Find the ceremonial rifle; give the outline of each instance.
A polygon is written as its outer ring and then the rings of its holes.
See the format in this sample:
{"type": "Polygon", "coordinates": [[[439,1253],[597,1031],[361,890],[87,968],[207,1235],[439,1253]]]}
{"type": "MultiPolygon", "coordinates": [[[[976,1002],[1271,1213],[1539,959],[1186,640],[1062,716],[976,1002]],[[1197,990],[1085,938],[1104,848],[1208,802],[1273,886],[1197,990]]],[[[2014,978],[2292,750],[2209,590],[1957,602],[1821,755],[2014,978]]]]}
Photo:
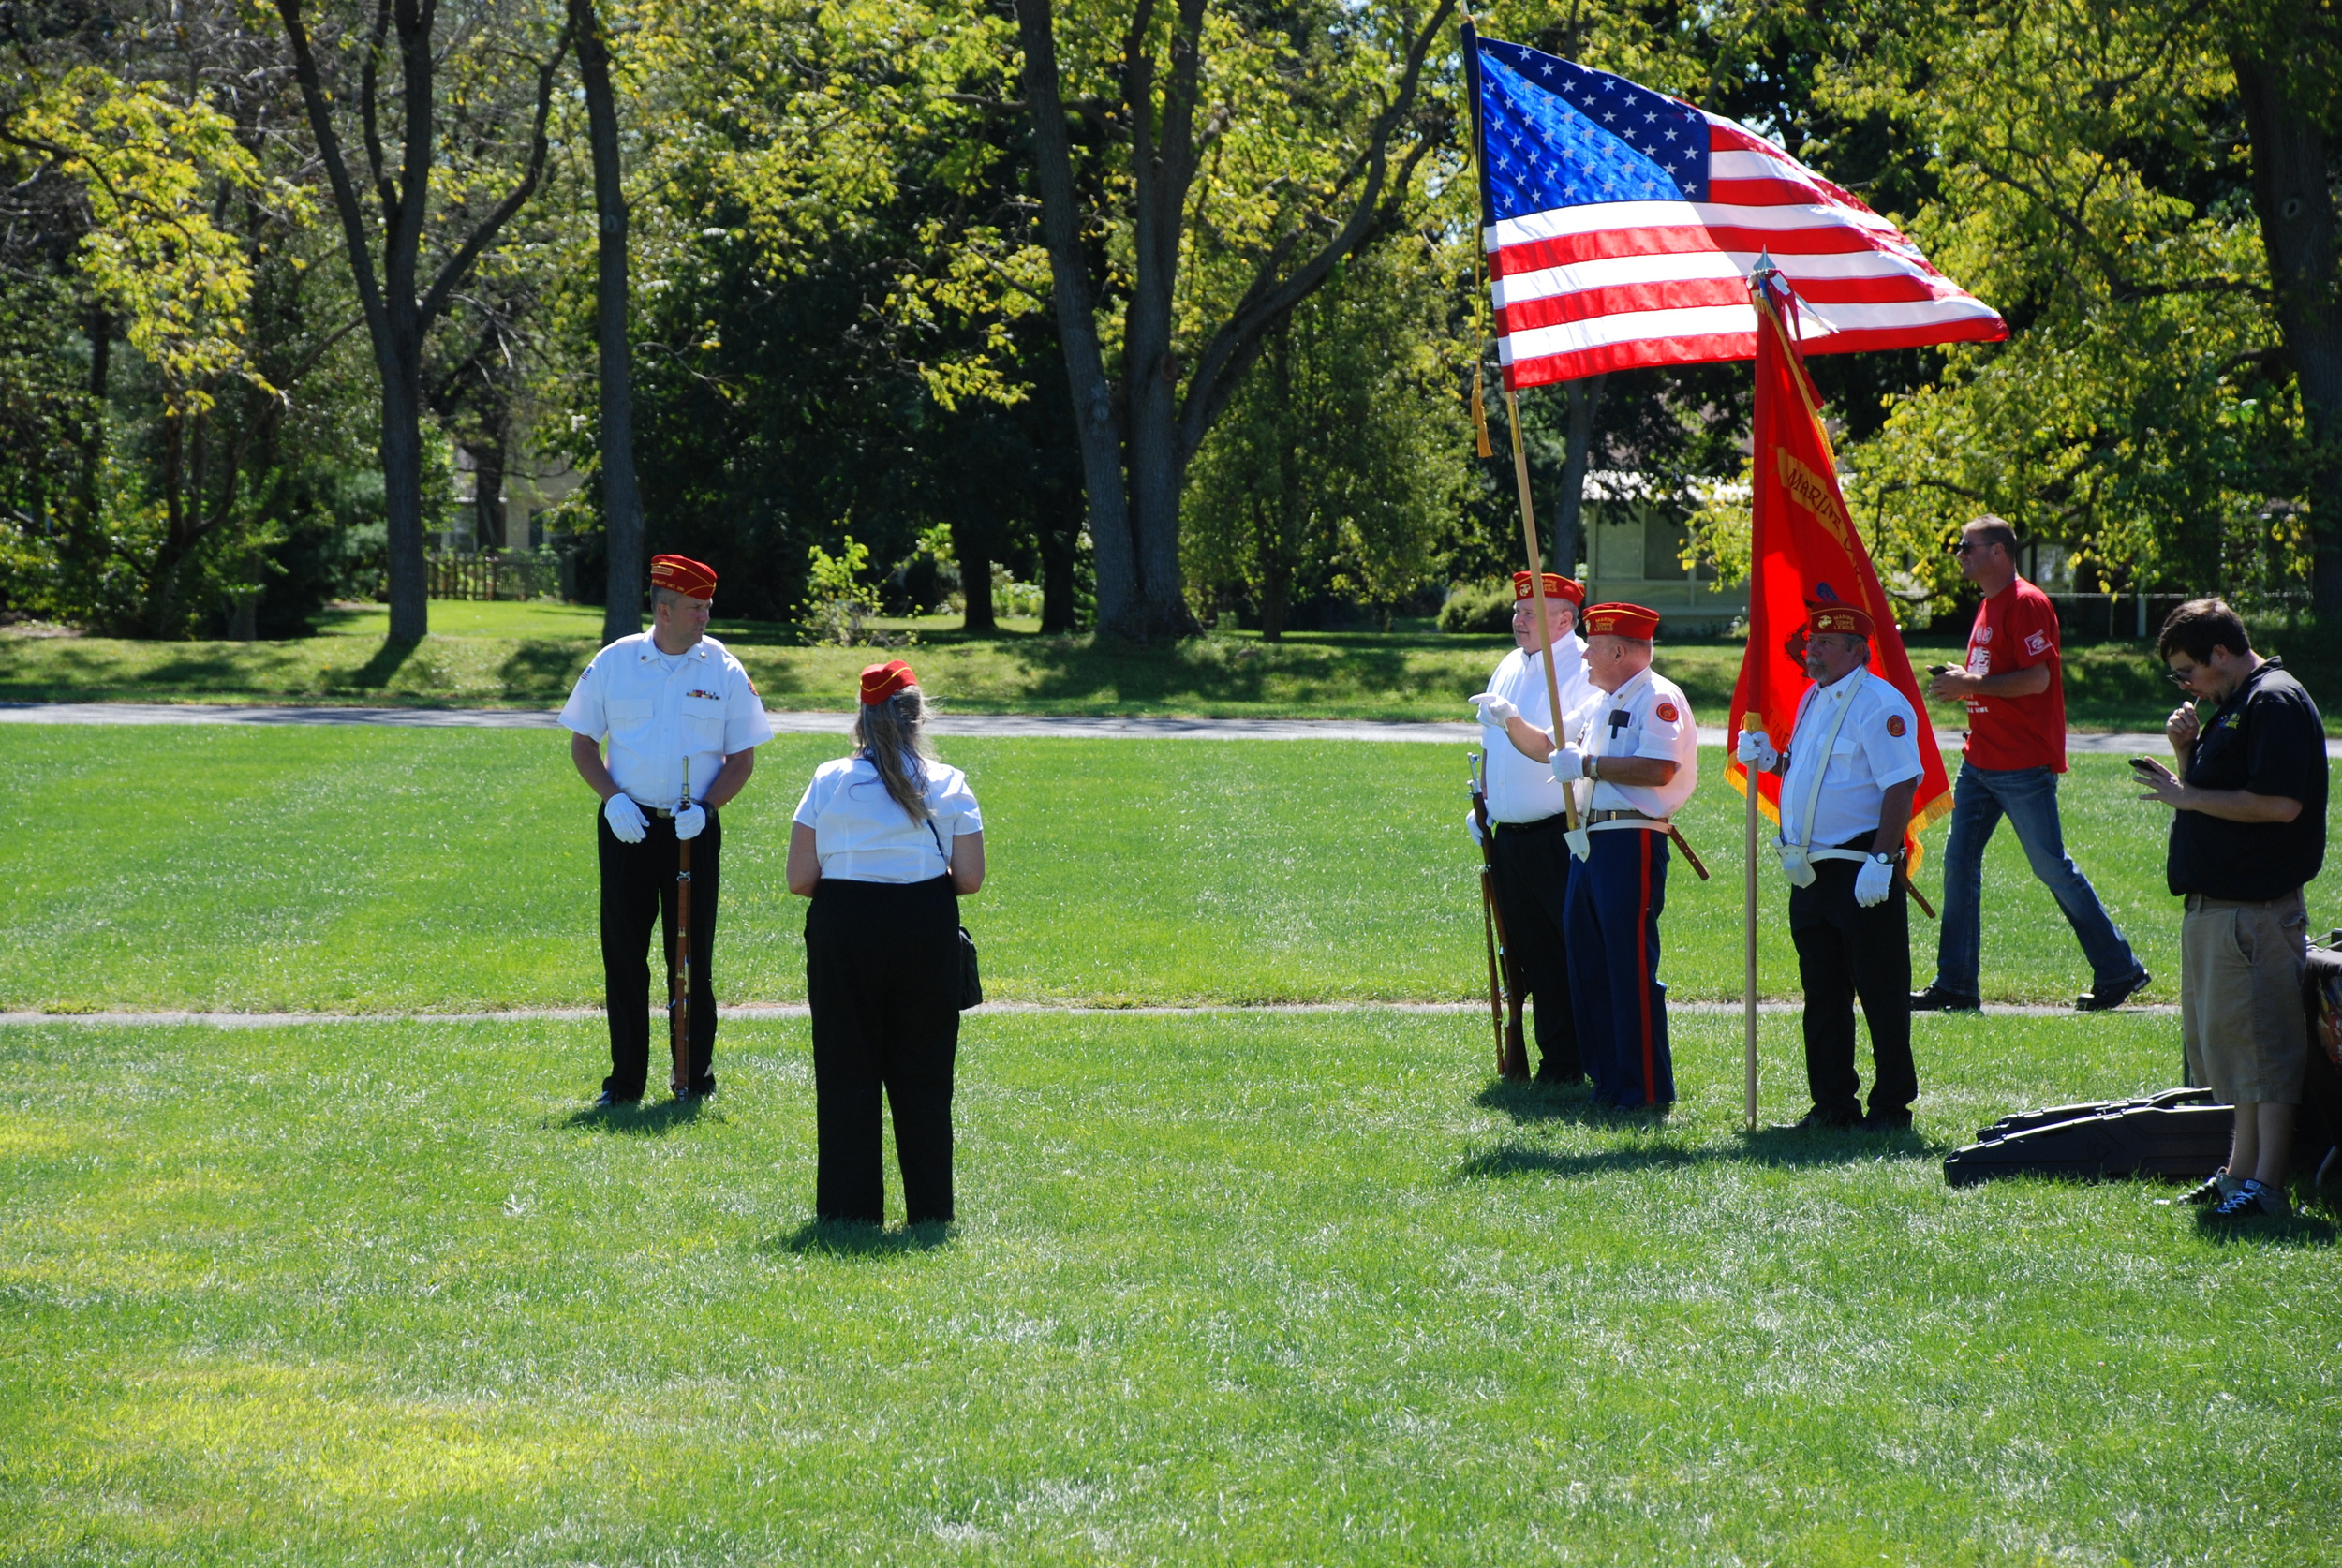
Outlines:
{"type": "Polygon", "coordinates": [[[1470,790],[1475,821],[1479,829],[1483,860],[1480,881],[1482,894],[1492,1029],[1495,1038],[1497,1068],[1501,1077],[1519,1081],[1529,1077],[1522,1019],[1523,998],[1496,894],[1492,824],[1487,811],[1483,754],[1473,753],[1470,790]]]}
{"type": "MultiPolygon", "coordinates": [[[[691,840],[678,836],[674,956],[670,970],[670,1008],[672,1065],[671,1090],[679,1100],[689,1093],[691,1085],[689,1039],[691,840]]],[[[684,764],[684,790],[676,809],[678,815],[690,808],[688,758],[684,764]]]]}

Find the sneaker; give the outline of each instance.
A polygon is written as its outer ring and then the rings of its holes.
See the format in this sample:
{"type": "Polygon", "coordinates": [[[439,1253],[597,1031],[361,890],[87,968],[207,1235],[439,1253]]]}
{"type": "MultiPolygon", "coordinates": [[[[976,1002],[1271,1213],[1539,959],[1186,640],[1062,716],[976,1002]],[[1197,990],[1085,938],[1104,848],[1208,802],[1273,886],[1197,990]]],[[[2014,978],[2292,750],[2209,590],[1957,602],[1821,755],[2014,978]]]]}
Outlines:
{"type": "Polygon", "coordinates": [[[1949,991],[1932,984],[1923,990],[1911,993],[1909,1004],[1912,1012],[1980,1012],[1980,998],[1949,991]]]}
{"type": "Polygon", "coordinates": [[[2210,1211],[2210,1220],[2227,1222],[2266,1218],[2283,1219],[2290,1215],[2290,1206],[2282,1192],[2253,1178],[2245,1178],[2232,1192],[2210,1211]]]}
{"type": "Polygon", "coordinates": [[[2222,1203],[2233,1193],[2241,1183],[2229,1176],[2224,1168],[2175,1197],[2157,1200],[2159,1205],[2170,1206],[2191,1206],[2208,1208],[2222,1203]]]}
{"type": "Polygon", "coordinates": [[[2085,1013],[2112,1010],[2147,987],[2152,983],[2152,975],[2142,968],[2128,979],[2112,986],[2097,986],[2078,996],[2075,1003],[2076,1011],[2085,1013]]]}

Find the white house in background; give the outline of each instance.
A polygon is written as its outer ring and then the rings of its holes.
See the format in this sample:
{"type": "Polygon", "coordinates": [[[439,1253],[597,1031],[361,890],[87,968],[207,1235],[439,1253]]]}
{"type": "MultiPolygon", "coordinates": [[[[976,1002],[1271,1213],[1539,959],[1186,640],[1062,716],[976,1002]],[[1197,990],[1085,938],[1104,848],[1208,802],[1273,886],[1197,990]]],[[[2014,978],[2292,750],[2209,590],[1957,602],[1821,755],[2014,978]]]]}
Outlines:
{"type": "Polygon", "coordinates": [[[1746,501],[1751,490],[1742,482],[1718,480],[1694,481],[1694,495],[1687,497],[1637,471],[1597,470],[1587,473],[1580,513],[1589,600],[1635,602],[1661,612],[1663,631],[1694,636],[1723,632],[1748,610],[1746,584],[1720,585],[1713,566],[1704,563],[1686,568],[1682,557],[1688,539],[1687,519],[1696,501],[1717,499],[1746,501]]]}
{"type": "MultiPolygon", "coordinates": [[[[563,458],[538,452],[523,435],[516,437],[508,454],[501,493],[508,549],[535,548],[544,543],[541,515],[574,492],[584,481],[563,458]]],[[[443,554],[472,554],[477,548],[474,504],[479,476],[471,453],[459,445],[454,449],[454,489],[459,505],[452,519],[456,525],[437,535],[437,547],[443,554]]]]}

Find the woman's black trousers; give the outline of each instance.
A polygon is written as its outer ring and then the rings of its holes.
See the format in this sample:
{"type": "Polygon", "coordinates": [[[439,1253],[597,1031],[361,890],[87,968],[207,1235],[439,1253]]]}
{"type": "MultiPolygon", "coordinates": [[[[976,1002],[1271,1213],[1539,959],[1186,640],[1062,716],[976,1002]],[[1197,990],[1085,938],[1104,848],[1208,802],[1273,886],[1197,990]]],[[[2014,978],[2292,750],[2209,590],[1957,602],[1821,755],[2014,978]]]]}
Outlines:
{"type": "Polygon", "coordinates": [[[946,877],[924,882],[901,885],[823,878],[813,894],[806,927],[808,977],[817,1098],[818,1163],[816,1210],[821,1218],[883,1223],[882,1092],[892,1107],[908,1223],[950,1220],[954,1215],[951,1113],[961,975],[956,897],[946,877]]]}

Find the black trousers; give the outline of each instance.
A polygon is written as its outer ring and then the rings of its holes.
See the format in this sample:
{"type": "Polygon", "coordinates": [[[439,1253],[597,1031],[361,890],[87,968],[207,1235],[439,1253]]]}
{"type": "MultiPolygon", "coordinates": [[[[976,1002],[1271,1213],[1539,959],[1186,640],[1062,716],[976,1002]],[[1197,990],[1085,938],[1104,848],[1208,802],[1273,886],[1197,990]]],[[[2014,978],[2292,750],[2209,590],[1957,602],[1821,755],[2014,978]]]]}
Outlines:
{"type": "Polygon", "coordinates": [[[1564,938],[1564,911],[1573,861],[1564,839],[1565,818],[1558,815],[1531,824],[1497,823],[1494,837],[1497,902],[1505,925],[1508,950],[1518,968],[1522,987],[1534,1003],[1534,1030],[1540,1059],[1536,1076],[1544,1081],[1577,1082],[1583,1074],[1564,938]]]}
{"type": "MultiPolygon", "coordinates": [[[[663,930],[662,960],[672,967],[674,950],[678,853],[673,821],[645,813],[648,832],[639,844],[624,844],[598,813],[601,942],[613,1064],[602,1087],[618,1100],[638,1100],[645,1091],[649,1048],[650,974],[645,954],[654,925],[663,930]]],[[[711,970],[720,877],[721,829],[718,812],[709,808],[704,828],[691,842],[690,1058],[694,1092],[713,1092],[712,1054],[718,1021],[711,970]]]]}
{"type": "Polygon", "coordinates": [[[1860,863],[1832,859],[1814,862],[1815,883],[1790,893],[1789,920],[1804,993],[1803,1029],[1809,1087],[1815,1107],[1828,1117],[1850,1120],[1860,1114],[1853,1004],[1859,997],[1871,1039],[1875,1069],[1870,1108],[1874,1115],[1906,1115],[1919,1091],[1911,1045],[1909,998],[1911,982],[1907,893],[1900,877],[1887,901],[1864,910],[1853,896],[1860,863]]]}
{"type": "Polygon", "coordinates": [[[944,1221],[954,1218],[951,1106],[958,1030],[961,975],[957,901],[947,877],[910,885],[823,879],[817,884],[806,923],[807,969],[816,1087],[818,1157],[816,1211],[821,1218],[883,1223],[882,1094],[892,1108],[908,1223],[944,1221]]]}

